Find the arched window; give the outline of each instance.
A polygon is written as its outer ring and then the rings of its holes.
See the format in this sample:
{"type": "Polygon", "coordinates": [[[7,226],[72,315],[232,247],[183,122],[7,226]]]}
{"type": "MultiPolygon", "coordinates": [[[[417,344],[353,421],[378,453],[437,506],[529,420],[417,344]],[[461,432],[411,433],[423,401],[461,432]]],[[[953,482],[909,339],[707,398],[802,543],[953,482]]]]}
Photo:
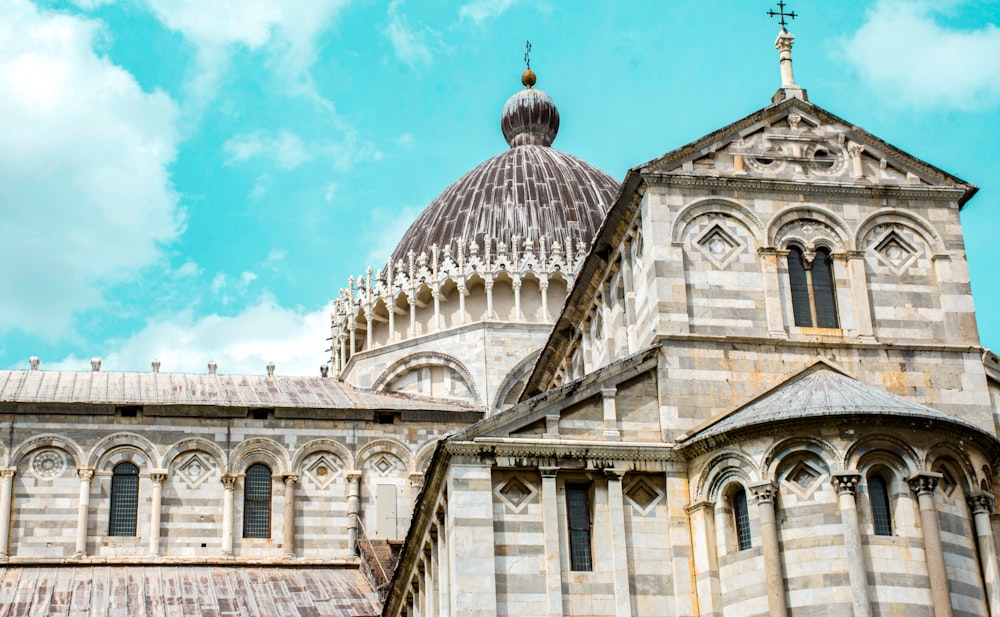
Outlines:
{"type": "Polygon", "coordinates": [[[111,483],[111,494],[108,536],[136,536],[136,531],[138,497],[139,471],[137,466],[130,462],[122,462],[114,467],[111,483]]]}
{"type": "Polygon", "coordinates": [[[740,487],[732,494],[731,500],[738,547],[740,551],[748,549],[752,546],[749,514],[746,493],[744,488],[740,487]]]}
{"type": "Polygon", "coordinates": [[[255,464],[247,469],[244,485],[243,538],[271,538],[271,470],[263,464],[255,464]]]}
{"type": "Polygon", "coordinates": [[[880,474],[872,474],[867,481],[868,491],[873,520],[874,531],[875,535],[888,536],[893,535],[892,529],[891,508],[887,480],[880,474]]]}
{"type": "Polygon", "coordinates": [[[803,252],[799,247],[793,246],[789,248],[788,261],[789,286],[791,291],[794,322],[796,326],[805,327],[838,328],[839,324],[837,313],[835,287],[830,251],[824,247],[818,248],[811,262],[807,261],[803,252]]]}

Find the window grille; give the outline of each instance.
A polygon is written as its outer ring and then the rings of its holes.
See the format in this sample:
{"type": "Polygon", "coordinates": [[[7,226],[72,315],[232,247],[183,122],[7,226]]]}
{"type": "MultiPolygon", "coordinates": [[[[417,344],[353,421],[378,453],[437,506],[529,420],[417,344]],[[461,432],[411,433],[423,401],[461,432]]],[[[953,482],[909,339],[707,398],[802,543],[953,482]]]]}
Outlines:
{"type": "Polygon", "coordinates": [[[745,490],[741,486],[733,495],[731,500],[732,504],[738,547],[740,551],[750,549],[752,545],[749,513],[745,490]]]}
{"type": "Polygon", "coordinates": [[[271,471],[264,464],[255,464],[247,469],[244,484],[243,538],[271,538],[271,471]]]}
{"type": "Polygon", "coordinates": [[[137,466],[129,462],[122,462],[114,467],[111,482],[111,494],[108,536],[136,536],[138,497],[139,471],[137,466]]]}
{"type": "Polygon", "coordinates": [[[572,571],[592,571],[590,493],[590,486],[586,484],[566,484],[566,497],[571,567],[572,571]]]}
{"type": "Polygon", "coordinates": [[[875,474],[868,478],[868,491],[873,519],[873,523],[875,535],[885,536],[889,536],[893,535],[892,529],[891,510],[888,491],[888,486],[885,478],[880,475],[875,474]]]}

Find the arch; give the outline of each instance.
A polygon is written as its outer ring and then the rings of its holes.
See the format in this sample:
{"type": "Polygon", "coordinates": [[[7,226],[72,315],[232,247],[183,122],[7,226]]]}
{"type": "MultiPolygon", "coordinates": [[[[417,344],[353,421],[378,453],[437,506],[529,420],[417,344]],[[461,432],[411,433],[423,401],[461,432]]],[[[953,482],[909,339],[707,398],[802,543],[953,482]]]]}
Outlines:
{"type": "Polygon", "coordinates": [[[160,466],[156,454],[156,448],[151,442],[143,437],[132,433],[116,433],[101,439],[93,448],[88,458],[88,464],[99,470],[106,465],[127,459],[133,462],[139,461],[148,468],[160,466]]]}
{"type": "Polygon", "coordinates": [[[955,479],[962,483],[963,491],[967,493],[977,490],[977,486],[975,482],[976,472],[974,467],[966,454],[955,447],[952,443],[941,441],[928,448],[924,461],[924,468],[932,471],[937,464],[952,462],[950,466],[963,477],[955,479]]]}
{"type": "Polygon", "coordinates": [[[728,450],[720,453],[703,465],[699,473],[695,501],[705,500],[716,501],[720,488],[725,484],[723,475],[728,474],[726,477],[734,473],[743,478],[745,485],[749,485],[755,478],[759,478],[759,471],[756,465],[750,457],[740,451],[728,450]]]}
{"type": "Polygon", "coordinates": [[[355,469],[361,470],[364,464],[376,454],[387,452],[396,456],[403,464],[407,470],[413,471],[413,458],[410,452],[406,446],[396,440],[385,438],[380,438],[368,443],[360,449],[358,451],[355,457],[355,469]]]}
{"type": "Polygon", "coordinates": [[[424,473],[429,465],[431,459],[436,449],[439,440],[433,440],[429,443],[424,445],[418,452],[414,459],[413,473],[424,473]]]}
{"type": "Polygon", "coordinates": [[[253,462],[247,469],[244,482],[243,499],[243,538],[270,538],[272,530],[271,524],[272,510],[273,470],[264,462],[253,462]]]}
{"type": "Polygon", "coordinates": [[[132,537],[137,535],[137,524],[139,485],[139,469],[133,462],[125,460],[117,463],[113,469],[111,477],[108,534],[109,536],[132,537]]]}
{"type": "Polygon", "coordinates": [[[311,454],[322,452],[327,452],[339,458],[345,466],[349,464],[353,463],[353,457],[348,449],[337,441],[326,438],[318,438],[309,441],[299,447],[291,458],[290,470],[293,472],[299,472],[303,461],[311,454]]]}
{"type": "Polygon", "coordinates": [[[163,469],[169,469],[176,459],[187,452],[194,451],[199,451],[204,452],[212,456],[219,469],[225,469],[227,460],[226,454],[218,445],[211,441],[201,438],[194,437],[184,439],[175,443],[168,448],[162,459],[163,469]]]}
{"type": "Polygon", "coordinates": [[[832,212],[814,205],[806,205],[791,206],[780,211],[773,216],[767,227],[767,240],[769,245],[781,248],[791,239],[798,239],[807,249],[816,243],[817,239],[809,239],[786,232],[782,241],[780,232],[793,223],[805,220],[814,220],[821,223],[834,232],[836,238],[839,242],[839,246],[833,247],[828,246],[834,253],[852,249],[853,234],[850,228],[842,219],[832,212]]]}
{"type": "Polygon", "coordinates": [[[279,443],[267,438],[253,438],[244,441],[237,446],[230,459],[231,463],[230,470],[237,473],[243,472],[253,464],[260,463],[267,465],[275,475],[283,476],[288,468],[286,451],[279,443]]]}
{"type": "Polygon", "coordinates": [[[922,459],[911,446],[903,440],[896,437],[882,433],[876,433],[860,438],[851,445],[844,454],[842,466],[843,469],[863,469],[865,460],[874,457],[890,455],[891,468],[899,470],[901,477],[908,477],[917,471],[917,462],[922,459]]]}
{"type": "Polygon", "coordinates": [[[412,370],[428,366],[438,366],[448,368],[455,371],[463,381],[473,398],[474,405],[482,406],[482,397],[476,386],[475,381],[471,373],[464,364],[458,358],[444,353],[433,351],[423,351],[402,358],[393,363],[388,367],[372,382],[371,389],[378,392],[383,392],[397,378],[412,370]]]}
{"type": "Polygon", "coordinates": [[[856,248],[862,251],[865,247],[863,243],[868,233],[875,227],[881,224],[898,224],[909,228],[923,239],[936,255],[947,252],[944,243],[937,231],[927,220],[914,213],[897,209],[883,208],[873,213],[863,220],[857,230],[854,240],[856,248]]]}
{"type": "Polygon", "coordinates": [[[23,459],[36,450],[46,447],[61,449],[68,454],[74,467],[78,467],[84,464],[85,459],[82,448],[69,438],[54,434],[42,434],[31,438],[15,447],[10,454],[9,465],[13,467],[18,467],[23,459]]]}
{"type": "Polygon", "coordinates": [[[840,454],[834,446],[825,440],[807,436],[795,436],[777,442],[770,447],[764,456],[760,467],[763,471],[762,479],[776,478],[776,473],[783,460],[797,453],[810,452],[822,459],[831,470],[835,470],[840,463],[841,458],[840,454]]]}
{"type": "Polygon", "coordinates": [[[490,407],[491,410],[498,410],[512,390],[521,379],[526,377],[534,366],[534,364],[541,352],[541,347],[529,353],[513,367],[501,383],[498,389],[490,407]]]}
{"type": "Polygon", "coordinates": [[[705,214],[723,213],[743,224],[758,246],[762,245],[763,239],[764,224],[753,211],[737,201],[719,198],[710,198],[697,201],[681,209],[675,217],[672,225],[671,242],[681,242],[692,222],[705,214]]]}

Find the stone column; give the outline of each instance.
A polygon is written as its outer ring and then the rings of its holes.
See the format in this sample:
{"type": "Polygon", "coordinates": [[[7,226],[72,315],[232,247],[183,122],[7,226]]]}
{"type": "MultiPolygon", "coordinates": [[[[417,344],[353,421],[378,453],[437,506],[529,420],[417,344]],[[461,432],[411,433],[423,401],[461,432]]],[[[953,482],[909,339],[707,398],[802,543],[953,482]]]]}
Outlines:
{"type": "Polygon", "coordinates": [[[159,557],[160,551],[162,492],[163,484],[167,476],[167,470],[152,470],[150,473],[150,478],[152,482],[152,498],[150,518],[150,526],[149,553],[150,557],[159,557]]]}
{"type": "Polygon", "coordinates": [[[16,468],[12,467],[0,468],[0,560],[6,560],[9,556],[9,534],[11,510],[12,498],[12,488],[13,478],[16,472],[16,468]]]}
{"type": "Polygon", "coordinates": [[[838,494],[845,545],[848,561],[848,573],[855,617],[868,617],[872,615],[866,565],[863,553],[862,542],[856,499],[856,491],[861,476],[856,470],[833,473],[832,481],[838,494]]]}
{"type": "Polygon", "coordinates": [[[78,467],[78,475],[80,479],[80,483],[77,532],[76,539],[76,548],[74,556],[78,558],[86,557],[86,546],[88,535],[88,525],[91,481],[96,470],[92,467],[86,466],[78,467]]]}
{"type": "Polygon", "coordinates": [[[491,276],[484,281],[487,302],[486,315],[486,320],[489,321],[494,319],[493,306],[493,290],[494,282],[491,276]]]}
{"type": "Polygon", "coordinates": [[[349,354],[346,359],[352,358],[356,348],[356,331],[357,325],[355,316],[350,316],[351,321],[349,325],[349,354]]]}
{"type": "Polygon", "coordinates": [[[990,614],[994,617],[1000,617],[1000,573],[998,569],[997,552],[993,537],[990,519],[995,507],[995,499],[991,492],[983,491],[978,491],[968,494],[967,499],[972,514],[979,550],[979,556],[990,614]]]}
{"type": "Polygon", "coordinates": [[[699,610],[699,615],[706,617],[714,615],[721,615],[721,595],[714,515],[715,503],[710,501],[700,501],[686,507],[690,522],[693,548],[693,558],[695,570],[695,581],[699,610]]]}
{"type": "Polygon", "coordinates": [[[295,517],[296,513],[295,506],[295,485],[298,478],[298,474],[287,474],[283,477],[285,490],[284,493],[285,501],[283,527],[283,537],[284,559],[295,559],[296,555],[296,538],[295,517]]]}
{"type": "Polygon", "coordinates": [[[545,583],[547,600],[547,617],[562,617],[563,613],[562,592],[562,575],[557,492],[556,480],[559,468],[553,467],[543,467],[539,469],[542,481],[543,535],[546,568],[545,573],[546,579],[545,583]]]}
{"type": "Polygon", "coordinates": [[[416,336],[416,308],[417,308],[415,295],[417,290],[413,289],[412,288],[411,293],[407,298],[409,307],[410,323],[408,336],[411,338],[416,336]]]}
{"type": "Polygon", "coordinates": [[[424,557],[423,562],[425,566],[424,577],[424,606],[427,615],[437,615],[435,603],[436,595],[436,589],[434,581],[435,565],[432,558],[432,550],[429,544],[424,546],[424,557]]]}
{"type": "Polygon", "coordinates": [[[522,321],[521,300],[520,293],[522,282],[519,276],[512,279],[512,286],[514,294],[514,321],[518,322],[522,321]]]}
{"type": "Polygon", "coordinates": [[[779,250],[772,248],[759,248],[758,254],[763,282],[766,320],[767,320],[768,335],[772,338],[787,339],[787,334],[785,330],[781,298],[781,288],[779,274],[779,250]]]}
{"type": "Polygon", "coordinates": [[[914,474],[909,480],[909,486],[917,496],[921,519],[925,553],[935,617],[952,617],[953,613],[950,597],[949,585],[941,541],[935,501],[935,492],[942,474],[933,472],[924,471],[914,474]]]}
{"type": "Polygon", "coordinates": [[[357,547],[358,539],[358,530],[360,511],[360,489],[361,471],[347,471],[346,476],[348,483],[348,500],[347,504],[348,514],[348,542],[351,553],[356,555],[360,554],[357,547]]]}
{"type": "Polygon", "coordinates": [[[449,617],[450,613],[450,593],[449,589],[450,579],[450,565],[448,551],[448,543],[446,535],[445,520],[445,514],[443,508],[437,512],[437,521],[436,525],[438,549],[437,548],[438,566],[438,579],[439,583],[438,588],[439,593],[438,604],[439,617],[449,617]]]}
{"type": "Polygon", "coordinates": [[[548,305],[548,296],[547,291],[549,286],[549,282],[547,276],[543,275],[543,277],[539,279],[539,286],[541,301],[542,322],[549,322],[548,305]]]}
{"type": "Polygon", "coordinates": [[[609,515],[613,577],[612,575],[615,610],[616,617],[632,617],[631,608],[624,519],[624,509],[622,482],[623,471],[613,470],[605,470],[608,487],[609,515]]]}
{"type": "Polygon", "coordinates": [[[853,303],[858,340],[868,342],[875,342],[873,326],[871,305],[869,300],[866,267],[864,256],[864,251],[847,251],[847,271],[846,275],[849,280],[850,294],[853,303]]]}
{"type": "Polygon", "coordinates": [[[233,474],[226,473],[222,475],[220,479],[224,487],[222,553],[224,557],[234,557],[234,525],[233,521],[234,499],[234,492],[237,476],[233,474]]]}
{"type": "Polygon", "coordinates": [[[369,307],[369,309],[366,313],[366,320],[367,324],[366,335],[366,350],[371,350],[373,347],[373,336],[374,316],[371,310],[373,310],[373,307],[369,307]]]}
{"type": "Polygon", "coordinates": [[[764,481],[749,486],[756,500],[758,507],[764,565],[765,580],[768,596],[769,613],[770,617],[787,617],[784,580],[783,576],[775,513],[775,500],[778,492],[770,481],[764,481]]]}
{"type": "Polygon", "coordinates": [[[387,344],[393,344],[396,340],[395,325],[396,303],[396,296],[392,294],[390,289],[390,296],[386,299],[386,303],[388,312],[388,329],[387,344]]]}
{"type": "Polygon", "coordinates": [[[605,440],[620,441],[621,437],[618,426],[615,396],[617,392],[616,388],[607,388],[601,390],[603,410],[604,430],[603,435],[605,440]]]}
{"type": "Polygon", "coordinates": [[[466,309],[466,296],[468,295],[468,291],[463,281],[458,287],[459,305],[459,309],[460,323],[464,325],[468,320],[466,309]]]}
{"type": "Polygon", "coordinates": [[[435,288],[432,292],[432,295],[434,303],[434,325],[435,331],[441,331],[441,313],[440,311],[441,303],[440,299],[441,293],[439,288],[435,288]]]}

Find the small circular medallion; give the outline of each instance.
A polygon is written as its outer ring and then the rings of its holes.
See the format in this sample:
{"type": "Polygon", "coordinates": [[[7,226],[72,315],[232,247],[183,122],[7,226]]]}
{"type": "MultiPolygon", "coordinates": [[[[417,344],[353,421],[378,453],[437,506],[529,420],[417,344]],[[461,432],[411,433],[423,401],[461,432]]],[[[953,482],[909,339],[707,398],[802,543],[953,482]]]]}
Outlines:
{"type": "Polygon", "coordinates": [[[60,475],[64,470],[66,466],[65,456],[57,450],[46,450],[36,454],[32,460],[32,469],[36,475],[42,478],[52,478],[60,475]]]}

